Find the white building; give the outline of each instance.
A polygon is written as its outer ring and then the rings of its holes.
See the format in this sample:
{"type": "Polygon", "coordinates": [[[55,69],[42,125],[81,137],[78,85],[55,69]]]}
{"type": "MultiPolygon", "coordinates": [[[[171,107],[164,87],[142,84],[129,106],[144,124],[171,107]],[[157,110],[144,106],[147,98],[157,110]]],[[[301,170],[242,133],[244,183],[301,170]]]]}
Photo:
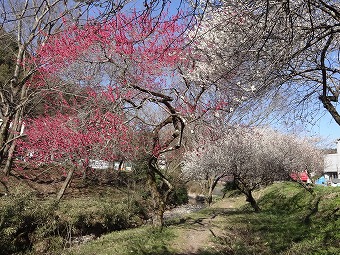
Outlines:
{"type": "Polygon", "coordinates": [[[89,167],[94,168],[92,169],[104,170],[108,169],[113,168],[113,163],[103,160],[99,160],[97,159],[95,160],[89,160],[89,167]]]}
{"type": "Polygon", "coordinates": [[[115,170],[128,171],[132,171],[132,163],[127,161],[120,162],[120,161],[111,162],[103,160],[95,159],[97,160],[90,160],[89,163],[89,167],[93,168],[91,169],[102,170],[106,170],[111,169],[115,170]]]}
{"type": "Polygon", "coordinates": [[[337,142],[337,152],[334,154],[326,154],[324,157],[325,166],[324,171],[324,175],[327,180],[329,180],[336,179],[340,177],[340,139],[338,139],[337,142]]]}

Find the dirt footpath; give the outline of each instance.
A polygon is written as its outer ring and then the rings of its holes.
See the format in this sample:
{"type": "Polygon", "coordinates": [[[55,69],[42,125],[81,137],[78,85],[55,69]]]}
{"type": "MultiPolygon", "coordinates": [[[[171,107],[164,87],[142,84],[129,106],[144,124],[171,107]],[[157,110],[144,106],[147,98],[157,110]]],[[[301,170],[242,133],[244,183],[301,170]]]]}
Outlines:
{"type": "Polygon", "coordinates": [[[176,232],[177,236],[171,246],[182,255],[186,254],[190,255],[199,254],[204,251],[212,251],[216,250],[214,239],[223,236],[223,221],[225,220],[222,215],[225,213],[234,211],[242,202],[243,198],[226,198],[215,203],[208,209],[210,213],[204,214],[204,216],[193,219],[194,218],[185,218],[185,215],[183,215],[183,228],[178,225],[178,231],[176,232]]]}

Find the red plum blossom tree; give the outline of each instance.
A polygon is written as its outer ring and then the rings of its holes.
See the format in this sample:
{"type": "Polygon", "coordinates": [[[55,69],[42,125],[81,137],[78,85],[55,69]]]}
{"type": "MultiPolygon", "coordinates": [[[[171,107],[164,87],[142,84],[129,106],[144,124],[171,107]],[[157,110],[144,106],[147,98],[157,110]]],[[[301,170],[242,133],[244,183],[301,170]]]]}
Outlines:
{"type": "MultiPolygon", "coordinates": [[[[183,37],[185,27],[179,20],[177,16],[165,19],[161,17],[154,18],[149,12],[140,13],[134,12],[130,15],[119,13],[113,18],[103,23],[99,23],[94,20],[82,25],[66,21],[67,29],[49,38],[45,43],[40,45],[36,60],[41,66],[40,73],[44,75],[44,81],[67,84],[92,91],[105,93],[111,103],[112,114],[124,116],[126,125],[132,129],[139,130],[145,127],[150,133],[150,137],[147,141],[146,151],[148,166],[147,174],[151,191],[154,201],[154,224],[163,225],[163,215],[168,197],[173,186],[157,162],[162,155],[182,147],[183,131],[187,123],[218,109],[222,108],[227,104],[221,92],[215,96],[213,89],[203,87],[182,78],[181,74],[183,70],[188,70],[189,61],[187,57],[190,51],[184,47],[186,42],[183,37]]],[[[80,141],[75,143],[81,145],[87,143],[80,141]]],[[[67,128],[70,133],[75,131],[71,128],[67,128]]],[[[52,118],[59,118],[55,114],[52,118]]],[[[73,116],[72,121],[78,119],[73,116]]],[[[117,138],[114,132],[113,139],[117,138]]]]}
{"type": "MultiPolygon", "coordinates": [[[[26,128],[25,133],[27,137],[18,141],[17,154],[27,162],[35,164],[46,163],[57,163],[62,167],[69,168],[68,174],[63,186],[56,199],[60,200],[66,188],[70,182],[75,171],[81,171],[85,177],[86,171],[89,167],[90,160],[97,159],[106,160],[111,162],[128,158],[132,149],[132,134],[129,129],[125,124],[124,116],[120,115],[116,112],[111,112],[104,108],[100,108],[101,104],[96,104],[94,110],[88,107],[74,109],[80,105],[69,105],[67,112],[65,108],[63,112],[56,111],[51,115],[42,115],[32,119],[26,119],[26,128]]],[[[99,94],[102,102],[105,95],[99,94]]]]}

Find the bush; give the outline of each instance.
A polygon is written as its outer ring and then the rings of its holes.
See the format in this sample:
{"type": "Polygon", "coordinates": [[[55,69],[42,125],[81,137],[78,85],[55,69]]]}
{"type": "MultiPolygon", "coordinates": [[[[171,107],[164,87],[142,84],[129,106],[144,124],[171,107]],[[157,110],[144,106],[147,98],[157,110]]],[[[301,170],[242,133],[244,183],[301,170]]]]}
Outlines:
{"type": "Polygon", "coordinates": [[[225,182],[224,186],[222,191],[224,192],[222,193],[225,193],[229,191],[232,191],[237,190],[237,187],[234,181],[229,181],[225,182]]]}
{"type": "Polygon", "coordinates": [[[96,236],[113,231],[135,227],[142,224],[144,215],[144,209],[141,203],[140,203],[132,197],[128,199],[123,199],[119,202],[111,199],[109,197],[95,198],[90,199],[88,198],[81,198],[64,201],[61,202],[59,211],[57,212],[60,220],[64,226],[64,232],[68,232],[63,235],[76,236],[93,234],[96,236]]]}
{"type": "Polygon", "coordinates": [[[57,208],[57,204],[53,201],[39,201],[31,194],[23,192],[11,195],[7,197],[3,197],[1,202],[0,217],[0,249],[3,254],[9,254],[29,249],[34,241],[38,240],[54,233],[57,227],[54,213],[57,208]]]}
{"type": "Polygon", "coordinates": [[[171,205],[175,205],[175,206],[184,204],[188,203],[189,198],[188,197],[188,193],[187,188],[183,185],[182,185],[178,187],[175,187],[174,191],[170,194],[168,203],[171,205]]]}

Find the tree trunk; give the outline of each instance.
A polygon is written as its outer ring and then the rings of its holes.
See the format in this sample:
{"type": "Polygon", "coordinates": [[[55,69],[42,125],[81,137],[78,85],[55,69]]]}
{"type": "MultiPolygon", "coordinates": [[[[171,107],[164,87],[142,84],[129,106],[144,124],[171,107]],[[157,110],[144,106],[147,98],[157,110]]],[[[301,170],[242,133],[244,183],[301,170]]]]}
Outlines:
{"type": "Polygon", "coordinates": [[[212,202],[212,195],[215,187],[217,183],[217,182],[214,178],[210,178],[212,179],[208,180],[208,192],[207,196],[206,201],[208,204],[208,206],[210,206],[212,202]]]}
{"type": "Polygon", "coordinates": [[[164,224],[163,216],[166,208],[166,204],[171,191],[172,191],[173,187],[163,174],[156,168],[156,164],[157,158],[151,156],[148,163],[148,169],[147,173],[149,185],[153,202],[153,224],[154,226],[162,228],[164,224]],[[157,175],[164,184],[161,188],[157,182],[157,175]]]}
{"type": "Polygon", "coordinates": [[[12,142],[5,147],[4,153],[7,154],[7,159],[6,164],[3,171],[7,176],[8,174],[9,176],[12,165],[14,154],[16,146],[16,137],[20,135],[21,127],[22,129],[22,124],[20,120],[21,118],[22,113],[22,109],[16,112],[15,117],[12,124],[12,130],[8,137],[8,141],[12,140],[12,142]]]}
{"type": "Polygon", "coordinates": [[[7,194],[9,193],[9,192],[8,188],[5,182],[0,180],[0,182],[3,186],[5,190],[4,189],[5,192],[3,193],[7,194]]]}
{"type": "MultiPolygon", "coordinates": [[[[4,170],[3,170],[6,175],[9,175],[11,168],[15,149],[16,145],[16,137],[20,135],[20,132],[23,124],[22,123],[23,114],[24,110],[24,105],[22,105],[16,110],[12,124],[12,130],[9,134],[6,142],[12,141],[12,142],[6,145],[3,152],[6,156],[6,153],[8,156],[4,170]]],[[[26,97],[27,92],[27,88],[26,84],[23,84],[21,88],[20,95],[20,100],[18,104],[22,104],[22,103],[26,97]]]]}
{"type": "Polygon", "coordinates": [[[208,206],[210,206],[212,202],[212,195],[213,189],[211,187],[213,186],[210,186],[208,193],[208,195],[206,199],[206,200],[208,204],[208,206]]]}
{"type": "Polygon", "coordinates": [[[211,183],[209,183],[209,188],[207,200],[209,206],[211,205],[212,201],[212,195],[215,188],[218,182],[221,178],[225,176],[226,175],[222,174],[218,176],[211,179],[211,183]]]}
{"type": "Polygon", "coordinates": [[[153,222],[153,226],[161,228],[164,226],[164,217],[165,207],[165,203],[161,201],[159,201],[159,203],[156,207],[156,211],[154,211],[153,222]]]}
{"type": "Polygon", "coordinates": [[[60,190],[57,195],[57,201],[59,202],[63,196],[65,192],[66,189],[70,183],[72,179],[75,169],[73,166],[69,171],[65,180],[60,190]]]}
{"type": "Polygon", "coordinates": [[[165,209],[165,205],[160,192],[159,191],[156,179],[155,173],[149,167],[147,177],[148,175],[148,181],[150,189],[153,205],[153,216],[152,221],[153,225],[157,227],[161,227],[164,225],[164,221],[163,216],[165,209]]]}
{"type": "Polygon", "coordinates": [[[325,109],[330,113],[332,117],[336,122],[339,126],[340,124],[340,115],[336,108],[336,106],[335,108],[331,102],[328,97],[320,97],[320,99],[322,102],[325,109]]]}
{"type": "Polygon", "coordinates": [[[245,183],[244,184],[238,176],[234,175],[234,182],[238,190],[242,192],[246,197],[246,201],[250,203],[250,204],[256,213],[260,211],[260,208],[257,203],[252,194],[252,188],[248,187],[245,183]]]}
{"type": "Polygon", "coordinates": [[[8,137],[8,131],[10,124],[10,119],[7,117],[6,117],[2,119],[2,121],[0,129],[0,163],[2,163],[2,162],[6,155],[5,155],[4,151],[8,137]]]}
{"type": "Polygon", "coordinates": [[[248,191],[246,194],[246,201],[250,203],[250,204],[254,210],[255,212],[259,212],[260,210],[260,208],[257,203],[253,196],[251,191],[248,191]]]}
{"type": "Polygon", "coordinates": [[[118,168],[118,172],[121,172],[122,171],[122,167],[123,167],[124,160],[120,160],[118,168]]]}
{"type": "Polygon", "coordinates": [[[3,170],[6,176],[7,176],[11,173],[10,172],[12,165],[14,153],[16,145],[16,141],[13,141],[11,144],[10,149],[9,147],[8,155],[5,166],[3,170]]]}

